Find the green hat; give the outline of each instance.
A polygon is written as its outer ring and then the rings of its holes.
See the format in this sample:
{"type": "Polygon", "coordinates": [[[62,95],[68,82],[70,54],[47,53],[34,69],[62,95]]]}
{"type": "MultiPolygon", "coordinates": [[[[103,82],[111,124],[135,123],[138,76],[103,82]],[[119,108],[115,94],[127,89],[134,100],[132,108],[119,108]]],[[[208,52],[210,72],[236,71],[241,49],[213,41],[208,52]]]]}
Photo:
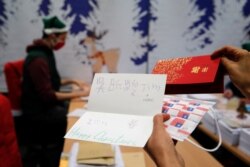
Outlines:
{"type": "Polygon", "coordinates": [[[44,18],[43,21],[44,26],[44,30],[43,30],[45,34],[60,33],[67,32],[68,30],[68,29],[64,23],[55,16],[54,17],[48,18],[44,18]]]}

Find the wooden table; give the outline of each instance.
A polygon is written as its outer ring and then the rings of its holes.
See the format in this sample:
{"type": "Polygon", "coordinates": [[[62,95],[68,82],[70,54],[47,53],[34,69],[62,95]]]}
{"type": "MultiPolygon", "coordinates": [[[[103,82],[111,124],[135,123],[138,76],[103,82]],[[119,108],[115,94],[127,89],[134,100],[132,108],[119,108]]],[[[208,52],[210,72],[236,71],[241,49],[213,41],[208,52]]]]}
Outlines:
{"type": "MultiPolygon", "coordinates": [[[[183,142],[178,142],[177,146],[176,146],[178,151],[182,156],[185,162],[186,166],[187,167],[215,167],[222,167],[222,165],[207,152],[204,151],[199,149],[191,144],[185,141],[183,142]]],[[[131,152],[143,152],[144,154],[145,159],[146,167],[155,167],[156,165],[142,148],[128,147],[122,146],[120,147],[122,152],[122,153],[131,152]]],[[[80,100],[72,100],[69,107],[69,112],[70,112],[77,108],[81,108],[87,103],[80,100]]],[[[70,150],[72,145],[77,140],[66,139],[65,141],[63,153],[66,155],[68,154],[70,150]]],[[[77,120],[79,118],[72,117],[68,117],[68,129],[73,126],[73,125],[77,120]]]]}
{"type": "MultiPolygon", "coordinates": [[[[222,142],[222,146],[237,157],[244,162],[250,166],[250,155],[248,155],[240,150],[237,146],[234,146],[229,144],[225,142],[222,142]]],[[[218,140],[219,140],[217,135],[208,130],[205,126],[201,124],[201,125],[198,126],[198,129],[202,131],[204,133],[209,137],[215,141],[218,142],[218,140]]]]}
{"type": "MultiPolygon", "coordinates": [[[[234,146],[225,142],[222,141],[222,147],[229,151],[230,152],[235,156],[245,163],[250,166],[250,155],[248,155],[240,150],[237,146],[234,146]]],[[[236,112],[236,108],[237,108],[236,98],[232,98],[234,99],[231,99],[231,103],[233,100],[235,104],[232,105],[236,105],[236,106],[231,106],[232,104],[229,106],[227,106],[228,104],[223,103],[219,103],[220,100],[218,100],[215,106],[217,109],[224,110],[228,110],[228,112],[236,112]],[[227,108],[230,107],[230,109],[227,108]]],[[[218,142],[219,139],[218,136],[206,128],[204,125],[200,124],[198,127],[198,131],[199,130],[205,134],[208,137],[217,142],[218,142]]],[[[223,99],[223,94],[213,94],[215,95],[219,98],[217,99],[223,99]]]]}

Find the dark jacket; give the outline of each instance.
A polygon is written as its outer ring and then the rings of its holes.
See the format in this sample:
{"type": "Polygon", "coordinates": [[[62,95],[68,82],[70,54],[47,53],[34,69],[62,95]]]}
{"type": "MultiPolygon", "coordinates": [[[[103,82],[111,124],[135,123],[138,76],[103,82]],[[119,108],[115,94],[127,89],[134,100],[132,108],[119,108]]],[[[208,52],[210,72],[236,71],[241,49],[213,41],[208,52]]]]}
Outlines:
{"type": "Polygon", "coordinates": [[[31,45],[27,47],[27,56],[24,63],[23,73],[22,92],[22,109],[24,115],[29,116],[33,118],[38,117],[36,118],[41,118],[47,114],[46,111],[59,103],[56,97],[55,92],[59,90],[60,86],[60,77],[56,67],[55,57],[53,51],[46,44],[43,40],[37,40],[31,45]]]}

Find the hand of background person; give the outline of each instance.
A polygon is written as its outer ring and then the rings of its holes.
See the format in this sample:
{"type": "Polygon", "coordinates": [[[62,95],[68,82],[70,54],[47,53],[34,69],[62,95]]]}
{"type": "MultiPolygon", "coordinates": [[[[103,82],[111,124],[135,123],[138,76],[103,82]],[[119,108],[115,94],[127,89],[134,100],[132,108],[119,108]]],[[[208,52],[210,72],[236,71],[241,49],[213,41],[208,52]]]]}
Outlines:
{"type": "Polygon", "coordinates": [[[62,85],[68,85],[72,84],[76,86],[81,90],[88,89],[90,89],[90,85],[84,82],[79,80],[69,79],[62,79],[61,82],[62,85]]]}
{"type": "Polygon", "coordinates": [[[153,131],[144,149],[150,156],[154,161],[156,163],[157,167],[179,167],[184,166],[184,162],[182,158],[178,153],[175,148],[174,142],[165,129],[164,124],[163,122],[169,119],[171,117],[167,114],[158,114],[154,116],[154,120],[153,131]]]}
{"type": "Polygon", "coordinates": [[[76,80],[75,79],[73,83],[78,87],[79,87],[80,90],[89,89],[90,89],[90,85],[84,82],[76,80]]]}
{"type": "Polygon", "coordinates": [[[83,90],[77,90],[72,92],[72,94],[74,94],[73,98],[74,97],[84,97],[89,96],[90,90],[91,89],[85,89],[83,90]]]}
{"type": "Polygon", "coordinates": [[[58,100],[67,100],[77,98],[89,96],[90,90],[91,89],[85,89],[83,90],[77,90],[70,92],[55,92],[55,94],[58,100]]]}
{"type": "Polygon", "coordinates": [[[80,97],[87,96],[89,96],[91,87],[89,84],[82,83],[84,84],[80,85],[80,87],[81,85],[80,90],[73,91],[76,93],[79,94],[80,97]]]}
{"type": "Polygon", "coordinates": [[[223,64],[228,73],[231,80],[235,85],[246,97],[250,98],[250,76],[249,78],[250,72],[250,52],[247,51],[243,49],[231,46],[226,46],[214,52],[211,56],[212,60],[216,58],[221,57],[222,64],[223,64]]]}
{"type": "Polygon", "coordinates": [[[56,92],[56,96],[58,100],[67,100],[69,99],[82,97],[89,96],[91,87],[90,85],[84,82],[78,80],[66,79],[62,79],[61,82],[62,85],[66,85],[73,84],[80,88],[78,90],[73,88],[73,91],[71,92],[56,92]]]}

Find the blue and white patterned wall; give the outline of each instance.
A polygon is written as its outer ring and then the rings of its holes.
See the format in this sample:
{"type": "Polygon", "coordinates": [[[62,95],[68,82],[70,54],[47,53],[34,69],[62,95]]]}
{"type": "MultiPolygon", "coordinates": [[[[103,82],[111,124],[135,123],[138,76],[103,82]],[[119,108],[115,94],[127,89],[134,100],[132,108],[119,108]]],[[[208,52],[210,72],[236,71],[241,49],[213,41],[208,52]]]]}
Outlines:
{"type": "MultiPolygon", "coordinates": [[[[27,45],[31,43],[33,39],[41,37],[42,33],[42,18],[56,15],[65,21],[69,27],[69,32],[68,41],[64,49],[56,52],[59,70],[63,77],[72,77],[86,80],[90,82],[92,78],[92,73],[86,50],[79,42],[86,37],[87,31],[94,29],[97,34],[105,34],[101,39],[97,40],[97,47],[101,50],[106,50],[114,48],[120,48],[120,57],[118,65],[118,72],[135,73],[141,73],[150,72],[156,61],[159,59],[171,57],[197,55],[206,53],[210,53],[221,46],[230,44],[238,46],[249,39],[248,33],[250,32],[250,0],[152,0],[60,0],[55,1],[49,0],[0,0],[0,66],[2,67],[5,62],[16,59],[26,57],[25,49],[27,45]]],[[[0,69],[0,89],[5,89],[4,78],[0,69]]]]}

